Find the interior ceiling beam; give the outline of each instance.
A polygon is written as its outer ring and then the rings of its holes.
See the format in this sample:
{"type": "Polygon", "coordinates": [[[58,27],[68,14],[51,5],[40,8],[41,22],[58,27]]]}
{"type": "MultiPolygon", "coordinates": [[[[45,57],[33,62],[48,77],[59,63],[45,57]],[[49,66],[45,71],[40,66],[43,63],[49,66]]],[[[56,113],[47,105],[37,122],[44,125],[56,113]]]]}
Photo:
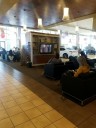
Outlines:
{"type": "Polygon", "coordinates": [[[63,21],[55,24],[49,25],[43,28],[47,29],[51,27],[54,27],[60,25],[65,25],[69,23],[78,21],[90,18],[92,18],[96,17],[96,13],[89,15],[80,17],[78,18],[73,19],[69,20],[64,20],[66,21],[61,20],[63,21]]]}
{"type": "Polygon", "coordinates": [[[0,16],[4,15],[11,7],[19,1],[20,0],[0,0],[0,16]]]}

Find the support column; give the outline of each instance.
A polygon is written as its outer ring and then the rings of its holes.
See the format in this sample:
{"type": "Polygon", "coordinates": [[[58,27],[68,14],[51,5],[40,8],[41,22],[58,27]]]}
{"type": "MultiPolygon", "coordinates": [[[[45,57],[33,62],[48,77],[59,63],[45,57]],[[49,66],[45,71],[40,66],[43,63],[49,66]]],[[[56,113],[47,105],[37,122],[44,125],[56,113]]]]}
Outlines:
{"type": "Polygon", "coordinates": [[[21,29],[22,28],[18,27],[17,32],[17,48],[18,46],[21,50],[21,29]]]}
{"type": "Polygon", "coordinates": [[[79,32],[76,32],[76,44],[78,51],[80,49],[79,38],[79,32]]]}
{"type": "Polygon", "coordinates": [[[93,23],[92,30],[95,31],[96,31],[96,15],[94,15],[93,19],[93,23]]]}

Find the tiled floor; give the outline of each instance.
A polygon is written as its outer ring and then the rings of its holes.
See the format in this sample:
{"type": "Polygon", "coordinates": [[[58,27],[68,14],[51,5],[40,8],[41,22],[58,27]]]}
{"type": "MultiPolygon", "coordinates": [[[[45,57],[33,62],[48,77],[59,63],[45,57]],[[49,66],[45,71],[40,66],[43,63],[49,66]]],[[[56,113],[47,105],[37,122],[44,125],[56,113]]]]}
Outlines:
{"type": "Polygon", "coordinates": [[[80,106],[69,100],[65,98],[62,98],[61,95],[60,95],[46,87],[39,83],[33,79],[27,76],[5,64],[1,62],[0,63],[0,128],[78,128],[96,128],[96,100],[87,105],[83,107],[80,106]]]}

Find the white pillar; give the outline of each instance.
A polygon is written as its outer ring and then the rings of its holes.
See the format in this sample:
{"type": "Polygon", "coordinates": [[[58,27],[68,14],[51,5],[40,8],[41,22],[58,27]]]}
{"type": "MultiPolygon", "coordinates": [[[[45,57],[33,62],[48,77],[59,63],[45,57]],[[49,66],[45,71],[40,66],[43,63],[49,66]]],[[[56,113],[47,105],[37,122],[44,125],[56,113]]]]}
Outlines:
{"type": "Polygon", "coordinates": [[[21,50],[21,28],[19,26],[17,29],[17,48],[18,46],[21,50]]]}
{"type": "MultiPolygon", "coordinates": [[[[77,50],[79,51],[80,50],[79,37],[79,32],[76,32],[76,42],[77,50]]],[[[79,55],[79,52],[78,53],[79,55]]]]}

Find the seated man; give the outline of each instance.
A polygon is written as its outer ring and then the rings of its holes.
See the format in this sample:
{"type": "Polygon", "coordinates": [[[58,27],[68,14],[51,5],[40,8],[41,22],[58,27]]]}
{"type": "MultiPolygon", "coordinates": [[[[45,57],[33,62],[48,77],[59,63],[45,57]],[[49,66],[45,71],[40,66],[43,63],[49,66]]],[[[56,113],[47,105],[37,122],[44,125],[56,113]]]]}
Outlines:
{"type": "Polygon", "coordinates": [[[12,50],[10,50],[8,55],[9,61],[13,61],[14,55],[12,50]]]}

